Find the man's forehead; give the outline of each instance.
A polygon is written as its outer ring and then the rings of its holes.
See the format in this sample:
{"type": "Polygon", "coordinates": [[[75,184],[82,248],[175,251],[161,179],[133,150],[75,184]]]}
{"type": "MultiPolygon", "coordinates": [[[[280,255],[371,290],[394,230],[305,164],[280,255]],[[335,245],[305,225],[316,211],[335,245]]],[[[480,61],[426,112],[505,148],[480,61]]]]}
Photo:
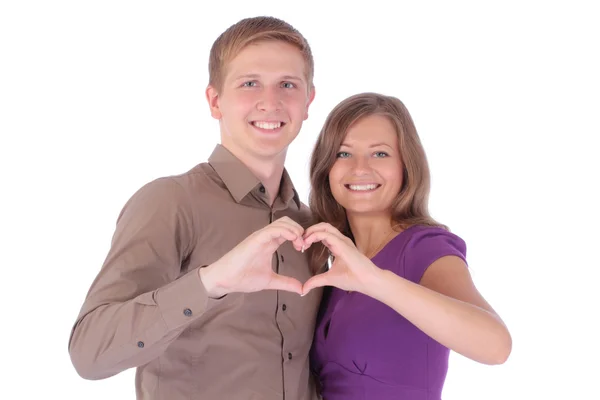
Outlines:
{"type": "Polygon", "coordinates": [[[248,45],[235,56],[225,63],[226,79],[236,79],[244,77],[256,79],[265,78],[272,78],[292,80],[295,79],[305,81],[307,68],[306,61],[302,55],[301,51],[293,45],[283,42],[261,42],[248,45]],[[281,54],[282,49],[275,49],[272,47],[287,47],[291,54],[281,54]]]}

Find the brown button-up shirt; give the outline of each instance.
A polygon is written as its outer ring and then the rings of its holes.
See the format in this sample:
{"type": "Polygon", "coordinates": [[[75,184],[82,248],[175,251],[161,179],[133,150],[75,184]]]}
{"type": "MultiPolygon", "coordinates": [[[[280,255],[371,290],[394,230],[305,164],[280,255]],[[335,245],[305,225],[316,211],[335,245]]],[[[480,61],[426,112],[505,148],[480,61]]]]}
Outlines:
{"type": "MultiPolygon", "coordinates": [[[[137,366],[136,383],[137,399],[195,399],[273,399],[300,400],[316,398],[314,384],[309,371],[309,354],[321,291],[316,289],[303,297],[291,292],[268,290],[249,294],[232,293],[219,299],[209,299],[196,269],[213,263],[253,232],[286,215],[306,228],[310,222],[310,211],[300,201],[286,171],[282,178],[279,195],[271,207],[264,188],[247,167],[219,144],[207,162],[200,164],[185,174],[158,179],[146,185],[133,195],[120,214],[110,250],[102,268],[90,289],[71,334],[69,349],[73,364],[80,375],[89,379],[102,379],[137,366]]],[[[280,274],[306,281],[311,275],[306,254],[298,252],[286,241],[273,256],[273,268],[280,274]]]]}

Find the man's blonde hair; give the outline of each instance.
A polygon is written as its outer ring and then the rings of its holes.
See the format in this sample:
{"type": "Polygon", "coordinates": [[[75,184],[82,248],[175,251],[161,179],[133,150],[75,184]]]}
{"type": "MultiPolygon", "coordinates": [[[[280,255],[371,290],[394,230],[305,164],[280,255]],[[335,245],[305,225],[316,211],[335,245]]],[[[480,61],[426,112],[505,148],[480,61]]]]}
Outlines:
{"type": "Polygon", "coordinates": [[[305,61],[305,71],[308,87],[313,88],[314,63],[310,46],[302,34],[289,24],[279,19],[272,17],[255,17],[244,19],[231,26],[216,39],[210,51],[209,66],[209,85],[220,91],[222,87],[225,75],[226,65],[246,47],[251,44],[266,41],[281,41],[292,45],[299,49],[305,61]]]}

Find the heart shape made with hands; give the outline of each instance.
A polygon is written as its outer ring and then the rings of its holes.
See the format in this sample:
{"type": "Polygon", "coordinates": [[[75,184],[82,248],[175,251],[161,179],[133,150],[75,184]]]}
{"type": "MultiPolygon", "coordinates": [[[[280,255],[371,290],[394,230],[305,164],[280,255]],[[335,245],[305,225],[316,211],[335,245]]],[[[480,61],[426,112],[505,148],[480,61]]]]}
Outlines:
{"type": "Polygon", "coordinates": [[[210,294],[222,295],[233,292],[243,292],[247,293],[265,290],[283,290],[305,295],[314,288],[324,286],[335,286],[344,290],[361,290],[364,276],[369,273],[369,266],[374,267],[370,260],[358,251],[351,240],[328,223],[319,223],[304,230],[299,224],[288,217],[283,217],[250,235],[215,263],[207,268],[208,281],[219,282],[210,294]],[[274,252],[286,241],[290,241],[296,250],[303,252],[316,242],[322,242],[335,258],[330,269],[309,279],[303,284],[294,278],[278,274],[272,270],[272,259],[274,252]]]}

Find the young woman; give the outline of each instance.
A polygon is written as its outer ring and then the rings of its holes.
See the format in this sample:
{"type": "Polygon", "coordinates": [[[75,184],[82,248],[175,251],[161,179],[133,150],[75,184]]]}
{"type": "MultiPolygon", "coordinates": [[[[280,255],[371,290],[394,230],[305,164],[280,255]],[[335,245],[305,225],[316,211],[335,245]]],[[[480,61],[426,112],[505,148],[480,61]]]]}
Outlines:
{"type": "Polygon", "coordinates": [[[427,206],[430,183],[429,171],[425,153],[409,113],[399,99],[374,93],[354,95],[343,101],[330,113],[320,134],[311,158],[311,185],[310,205],[318,223],[307,229],[304,235],[306,246],[325,246],[320,250],[313,248],[314,262],[323,264],[329,255],[333,261],[328,271],[315,276],[304,284],[304,294],[316,287],[329,286],[318,319],[311,356],[312,368],[320,382],[324,400],[353,399],[440,399],[448,365],[449,349],[484,364],[501,364],[508,358],[512,345],[510,333],[500,318],[475,288],[467,267],[465,242],[430,217],[427,206]]]}

